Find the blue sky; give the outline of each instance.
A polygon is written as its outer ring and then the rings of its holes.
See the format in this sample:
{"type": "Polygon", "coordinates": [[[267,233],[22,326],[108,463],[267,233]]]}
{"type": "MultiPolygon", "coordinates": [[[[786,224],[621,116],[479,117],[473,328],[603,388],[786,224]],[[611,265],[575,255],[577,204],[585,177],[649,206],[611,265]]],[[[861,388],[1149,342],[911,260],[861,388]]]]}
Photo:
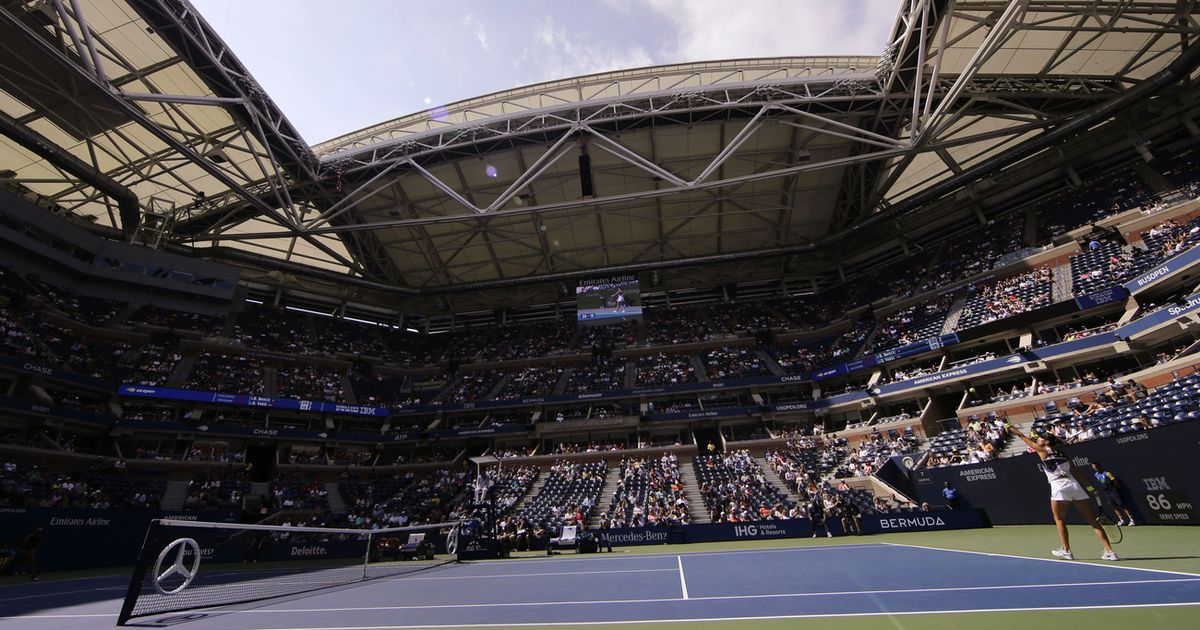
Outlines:
{"type": "Polygon", "coordinates": [[[899,0],[605,0],[581,2],[543,0],[428,2],[408,0],[254,0],[191,0],[311,144],[429,107],[529,84],[595,72],[669,63],[753,57],[853,54],[876,55],[883,49],[899,0]]]}

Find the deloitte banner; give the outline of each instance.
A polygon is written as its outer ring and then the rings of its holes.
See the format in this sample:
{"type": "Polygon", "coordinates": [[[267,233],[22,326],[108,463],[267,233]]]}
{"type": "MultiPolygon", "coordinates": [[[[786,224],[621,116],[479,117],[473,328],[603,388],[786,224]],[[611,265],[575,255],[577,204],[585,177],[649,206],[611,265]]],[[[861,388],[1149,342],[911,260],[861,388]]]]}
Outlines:
{"type": "MultiPolygon", "coordinates": [[[[1200,524],[1200,512],[1194,502],[1200,497],[1200,477],[1195,470],[1196,445],[1200,443],[1200,421],[1186,421],[1159,428],[1118,435],[1064,447],[1063,452],[1071,458],[1076,476],[1086,486],[1090,485],[1090,462],[1099,461],[1123,483],[1122,496],[1141,524],[1200,524]]],[[[917,470],[912,473],[919,501],[943,506],[942,487],[948,481],[958,490],[962,507],[984,509],[993,524],[1052,523],[1047,503],[1049,492],[1045,476],[1038,467],[1035,454],[1027,454],[986,463],[917,470]]],[[[1081,522],[1073,512],[1074,522],[1081,522]]]]}
{"type": "Polygon", "coordinates": [[[949,510],[885,514],[865,514],[861,516],[862,533],[885,533],[934,531],[991,527],[983,511],[978,509],[963,509],[959,510],[949,510]]]}
{"type": "Polygon", "coordinates": [[[184,512],[33,508],[18,508],[4,507],[0,509],[0,554],[12,549],[36,527],[44,528],[44,540],[37,556],[38,569],[44,571],[69,570],[132,565],[142,544],[151,520],[168,518],[178,520],[221,522],[240,522],[240,512],[230,511],[184,512]]]}

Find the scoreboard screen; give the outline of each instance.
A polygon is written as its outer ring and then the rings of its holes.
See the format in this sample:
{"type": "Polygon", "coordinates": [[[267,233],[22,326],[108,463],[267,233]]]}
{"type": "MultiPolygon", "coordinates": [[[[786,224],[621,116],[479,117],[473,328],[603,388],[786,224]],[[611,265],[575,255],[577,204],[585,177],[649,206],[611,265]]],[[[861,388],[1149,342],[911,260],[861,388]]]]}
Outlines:
{"type": "Polygon", "coordinates": [[[599,323],[607,320],[614,321],[641,316],[642,312],[640,293],[640,282],[636,276],[621,276],[581,282],[576,289],[578,321],[599,323]]]}

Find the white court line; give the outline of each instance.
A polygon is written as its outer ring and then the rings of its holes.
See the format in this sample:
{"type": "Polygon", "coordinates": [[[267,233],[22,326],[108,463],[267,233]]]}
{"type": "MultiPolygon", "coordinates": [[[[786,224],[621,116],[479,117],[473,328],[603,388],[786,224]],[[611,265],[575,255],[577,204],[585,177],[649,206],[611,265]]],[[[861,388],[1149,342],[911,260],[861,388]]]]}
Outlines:
{"type": "Polygon", "coordinates": [[[682,556],[676,556],[678,563],[678,570],[682,593],[682,598],[685,600],[689,599],[688,591],[682,561],[682,556]]]}
{"type": "Polygon", "coordinates": [[[1200,601],[1176,603],[1080,606],[1035,607],[964,610],[941,610],[886,612],[840,613],[731,617],[705,617],[685,619],[660,619],[601,621],[543,622],[464,624],[362,626],[336,626],[250,629],[246,630],[391,630],[488,627],[568,627],[577,626],[692,623],[765,620],[897,616],[992,613],[1046,611],[1071,611],[1109,609],[1125,609],[1200,606],[1200,601]]]}
{"type": "MultiPolygon", "coordinates": [[[[239,611],[226,608],[199,608],[219,614],[284,614],[306,613],[436,610],[440,608],[501,608],[547,606],[576,606],[630,604],[660,604],[683,601],[716,601],[750,599],[768,599],[819,598],[825,596],[885,595],[894,594],[969,592],[976,590],[1016,590],[1023,589],[1122,586],[1129,584],[1154,584],[1188,582],[1200,582],[1200,577],[1195,580],[1139,580],[1119,582],[1077,582],[1038,584],[1005,584],[989,587],[953,587],[862,590],[832,590],[822,593],[780,593],[756,595],[709,595],[698,598],[666,598],[611,600],[501,602],[497,604],[436,604],[421,606],[361,606],[330,608],[245,608],[239,611]]],[[[25,614],[0,619],[63,619],[105,617],[116,617],[116,613],[65,613],[61,614],[25,614]]],[[[1200,600],[1179,604],[1134,604],[1110,606],[1121,607],[1200,605],[1200,600]]],[[[435,626],[408,626],[408,628],[459,628],[455,625],[435,626]]],[[[486,625],[555,625],[551,624],[527,623],[523,624],[481,624],[486,625]]],[[[1020,611],[1026,608],[995,608],[996,611],[1020,611]]],[[[1102,607],[1106,606],[1071,606],[1063,609],[1102,607]]],[[[1055,610],[1055,608],[1027,608],[1029,610],[1055,610]]],[[[876,613],[846,613],[847,616],[876,613]]],[[[947,612],[989,612],[981,611],[942,611],[947,612]]],[[[360,626],[346,626],[346,628],[360,628],[360,626]]],[[[612,623],[635,623],[631,622],[607,622],[612,623]]],[[[652,619],[643,623],[654,623],[652,619]]],[[[787,619],[793,616],[780,616],[787,619]]],[[[381,628],[393,628],[389,625],[381,628]]]]}
{"type": "MultiPolygon", "coordinates": [[[[668,558],[680,555],[680,551],[673,553],[637,554],[625,554],[619,555],[601,554],[578,557],[564,557],[524,558],[477,561],[466,561],[466,565],[483,566],[500,563],[506,566],[517,564],[555,562],[588,562],[608,560],[628,560],[662,558],[668,558]]],[[[810,547],[774,547],[758,549],[700,552],[681,552],[689,557],[704,556],[715,556],[772,553],[799,552],[880,547],[884,543],[861,543],[857,544],[833,545],[810,547]]]]}
{"type": "Polygon", "coordinates": [[[105,587],[64,591],[59,591],[47,593],[38,593],[23,595],[17,597],[1,598],[0,602],[13,601],[49,597],[54,597],[71,594],[101,591],[126,591],[127,587],[112,586],[114,587],[105,587]]]}
{"type": "MultiPolygon", "coordinates": [[[[1020,590],[1059,588],[1116,586],[1192,582],[1200,582],[1200,578],[1192,579],[1173,579],[1113,581],[958,587],[940,587],[913,589],[888,589],[795,593],[661,598],[538,602],[510,602],[494,603],[324,608],[248,609],[212,608],[213,612],[223,615],[244,614],[254,615],[277,614],[361,612],[471,608],[501,608],[633,604],[764,599],[778,599],[847,596],[956,592],[1020,590]]],[[[113,617],[115,614],[86,614],[32,615],[1,617],[7,619],[70,618],[113,617]]]]}
{"type": "MultiPolygon", "coordinates": [[[[897,543],[882,542],[878,544],[896,547],[904,547],[975,555],[1039,561],[1069,566],[1072,562],[1058,559],[974,551],[897,543]]],[[[1200,574],[1178,571],[1129,566],[1120,564],[1116,562],[1107,561],[1103,563],[1084,563],[1084,566],[1096,566],[1133,571],[1148,572],[1178,575],[1192,577],[1200,577],[1200,574]]]]}
{"type": "MultiPolygon", "coordinates": [[[[480,575],[446,576],[416,577],[399,576],[392,578],[385,578],[381,581],[443,580],[484,579],[501,579],[556,576],[574,576],[608,574],[648,573],[657,572],[674,572],[675,568],[655,568],[653,569],[609,570],[560,572],[521,573],[480,575]]],[[[371,580],[364,584],[368,584],[372,581],[380,580],[371,580]]]]}

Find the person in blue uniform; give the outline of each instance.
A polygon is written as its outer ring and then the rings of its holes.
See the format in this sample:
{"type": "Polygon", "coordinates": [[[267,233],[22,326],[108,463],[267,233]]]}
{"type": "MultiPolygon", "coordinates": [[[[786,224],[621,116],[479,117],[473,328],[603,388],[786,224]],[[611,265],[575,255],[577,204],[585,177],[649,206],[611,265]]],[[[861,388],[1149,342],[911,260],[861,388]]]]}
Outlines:
{"type": "Polygon", "coordinates": [[[1099,462],[1093,461],[1091,464],[1093,477],[1098,488],[1114,511],[1118,519],[1118,526],[1135,526],[1135,522],[1132,513],[1120,493],[1120,481],[1110,472],[1105,470],[1099,462]]]}

